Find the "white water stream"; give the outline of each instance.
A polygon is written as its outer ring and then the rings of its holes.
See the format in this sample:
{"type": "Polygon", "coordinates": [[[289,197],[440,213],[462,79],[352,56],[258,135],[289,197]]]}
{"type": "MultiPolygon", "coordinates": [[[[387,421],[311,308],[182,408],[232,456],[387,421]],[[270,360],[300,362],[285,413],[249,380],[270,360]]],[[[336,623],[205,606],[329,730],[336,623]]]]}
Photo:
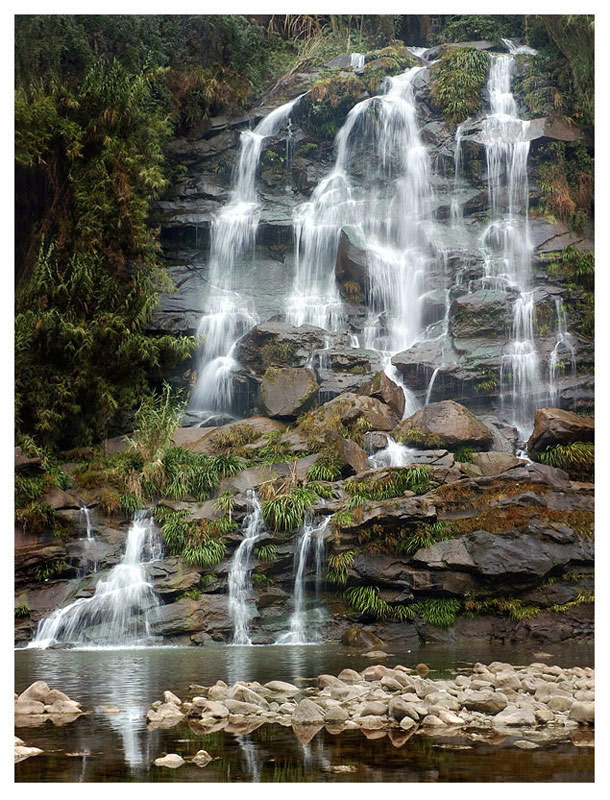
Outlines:
{"type": "Polygon", "coordinates": [[[108,646],[131,646],[149,641],[151,637],[149,611],[159,603],[146,574],[145,565],[162,558],[162,548],[158,533],[148,512],[138,512],[128,531],[124,555],[121,563],[114,567],[107,576],[99,579],[93,596],[89,598],[80,598],[64,608],[57,609],[39,623],[35,638],[28,646],[43,649],[55,644],[96,644],[108,646]]]}
{"type": "Polygon", "coordinates": [[[229,602],[229,612],[233,625],[233,644],[240,645],[252,645],[249,633],[249,626],[251,617],[250,606],[252,599],[251,561],[254,546],[264,533],[264,523],[261,507],[254,490],[249,490],[247,494],[251,509],[244,521],[244,537],[235,552],[231,562],[228,578],[229,602]]]}
{"type": "Polygon", "coordinates": [[[305,595],[307,570],[310,563],[312,550],[315,572],[315,584],[318,591],[322,576],[324,545],[324,539],[330,523],[330,517],[325,517],[322,523],[306,522],[297,544],[297,548],[295,552],[294,567],[295,574],[293,596],[294,609],[290,619],[290,629],[278,638],[278,644],[306,644],[315,640],[315,633],[311,631],[311,625],[308,625],[308,618],[305,595]]]}

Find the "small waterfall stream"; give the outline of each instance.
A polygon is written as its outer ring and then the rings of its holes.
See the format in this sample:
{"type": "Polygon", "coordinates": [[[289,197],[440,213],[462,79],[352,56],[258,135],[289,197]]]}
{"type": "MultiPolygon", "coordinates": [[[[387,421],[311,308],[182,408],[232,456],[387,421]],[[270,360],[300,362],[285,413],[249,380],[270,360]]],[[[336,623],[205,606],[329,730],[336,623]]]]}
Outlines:
{"type": "Polygon", "coordinates": [[[316,524],[311,521],[306,522],[298,542],[294,560],[295,577],[293,595],[293,612],[290,619],[290,629],[276,640],[278,644],[307,644],[314,640],[308,628],[305,596],[306,574],[312,548],[314,552],[315,578],[316,591],[318,594],[322,576],[324,545],[324,538],[330,523],[330,517],[325,517],[321,523],[316,524]]]}
{"type": "Polygon", "coordinates": [[[204,350],[198,371],[198,380],[191,397],[190,410],[200,415],[203,423],[211,420],[216,414],[230,415],[236,412],[232,374],[238,365],[233,356],[234,346],[238,339],[259,322],[252,299],[243,296],[236,289],[236,262],[252,249],[255,241],[261,207],[256,189],[256,177],[264,139],[277,133],[302,95],[273,110],[251,131],[242,132],[240,140],[241,149],[230,199],[213,221],[211,233],[210,272],[210,287],[206,303],[207,310],[200,322],[198,334],[204,338],[204,350]]]}
{"type": "Polygon", "coordinates": [[[514,55],[492,55],[487,86],[490,104],[490,111],[483,126],[482,135],[486,150],[488,177],[488,189],[492,220],[484,235],[484,246],[489,256],[486,260],[488,277],[498,279],[519,292],[513,308],[512,340],[504,357],[501,372],[502,397],[505,402],[507,392],[510,398],[509,412],[521,438],[526,440],[533,424],[533,417],[542,395],[539,373],[539,360],[534,335],[535,305],[531,284],[531,261],[533,248],[529,233],[529,188],[527,170],[529,147],[529,122],[518,117],[516,102],[511,91],[511,78],[515,60],[514,55]]]}
{"type": "Polygon", "coordinates": [[[99,578],[94,595],[89,598],[80,598],[64,608],[57,609],[39,623],[35,638],[28,646],[44,649],[54,644],[97,644],[109,646],[130,646],[146,643],[151,637],[149,611],[159,603],[151,584],[147,579],[145,565],[162,558],[162,547],[157,531],[148,512],[138,512],[128,530],[124,556],[120,564],[114,567],[107,576],[99,578]]]}
{"type": "Polygon", "coordinates": [[[369,457],[369,463],[372,468],[385,467],[401,467],[410,465],[413,461],[413,454],[415,450],[395,441],[391,436],[387,435],[387,443],[385,448],[376,452],[369,457]]]}
{"type": "Polygon", "coordinates": [[[559,393],[557,385],[557,378],[566,372],[566,366],[561,357],[563,352],[563,358],[568,357],[572,376],[576,375],[576,352],[573,338],[567,328],[567,318],[565,308],[561,298],[555,298],[557,322],[556,343],[549,360],[549,395],[551,405],[557,405],[559,401],[559,393]]]}
{"type": "Polygon", "coordinates": [[[234,554],[231,563],[228,578],[229,602],[229,612],[233,625],[233,644],[240,645],[252,645],[249,633],[249,624],[251,616],[249,606],[252,593],[251,568],[250,562],[254,546],[264,532],[264,523],[261,507],[254,490],[249,490],[247,494],[251,510],[244,520],[244,537],[234,554]]]}

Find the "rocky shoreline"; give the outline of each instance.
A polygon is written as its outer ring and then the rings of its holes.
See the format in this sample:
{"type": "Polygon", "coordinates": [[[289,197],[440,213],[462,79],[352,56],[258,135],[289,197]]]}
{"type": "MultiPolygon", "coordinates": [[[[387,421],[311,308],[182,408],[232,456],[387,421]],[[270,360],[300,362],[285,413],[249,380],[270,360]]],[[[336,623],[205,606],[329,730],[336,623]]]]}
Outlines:
{"type": "Polygon", "coordinates": [[[561,668],[537,662],[525,667],[496,661],[488,665],[477,663],[467,670],[458,670],[455,678],[433,678],[427,666],[422,664],[413,669],[400,665],[390,668],[380,664],[370,665],[360,672],[344,668],[338,676],[320,674],[314,687],[300,688],[283,680],[264,683],[239,681],[229,687],[223,680],[210,687],[191,685],[192,697],[183,700],[170,691],[164,692],[163,701],[156,701],[146,715],[148,730],[171,728],[185,721],[196,733],[207,734],[223,731],[237,735],[250,733],[265,724],[291,727],[300,742],[309,742],[323,727],[333,735],[348,730],[360,730],[368,738],[380,738],[388,735],[396,746],[402,746],[413,734],[428,736],[459,736],[475,741],[493,741],[501,737],[519,735],[516,746],[533,749],[547,743],[568,739],[581,746],[593,746],[595,669],[588,667],[561,668]]]}

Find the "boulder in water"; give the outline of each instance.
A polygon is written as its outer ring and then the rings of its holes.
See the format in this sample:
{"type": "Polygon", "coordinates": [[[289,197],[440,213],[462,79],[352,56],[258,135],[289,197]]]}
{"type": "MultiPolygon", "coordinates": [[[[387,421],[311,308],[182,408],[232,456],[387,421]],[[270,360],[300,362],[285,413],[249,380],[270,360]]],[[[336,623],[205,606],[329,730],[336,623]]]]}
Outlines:
{"type": "Polygon", "coordinates": [[[274,418],[294,418],[314,407],[317,400],[319,386],[312,371],[304,368],[283,368],[269,367],[263,376],[260,393],[261,402],[267,414],[274,418]]]}
{"type": "Polygon", "coordinates": [[[384,646],[384,642],[372,632],[361,628],[352,627],[346,630],[342,637],[341,642],[351,647],[364,648],[376,648],[380,649],[384,646]]]}
{"type": "Polygon", "coordinates": [[[183,758],[177,754],[172,753],[160,758],[155,759],[154,763],[156,766],[160,766],[169,768],[174,769],[182,766],[185,762],[183,758]]]}
{"type": "Polygon", "coordinates": [[[294,710],[291,720],[293,725],[322,725],[324,722],[324,716],[319,706],[311,700],[307,699],[303,699],[294,710]]]}

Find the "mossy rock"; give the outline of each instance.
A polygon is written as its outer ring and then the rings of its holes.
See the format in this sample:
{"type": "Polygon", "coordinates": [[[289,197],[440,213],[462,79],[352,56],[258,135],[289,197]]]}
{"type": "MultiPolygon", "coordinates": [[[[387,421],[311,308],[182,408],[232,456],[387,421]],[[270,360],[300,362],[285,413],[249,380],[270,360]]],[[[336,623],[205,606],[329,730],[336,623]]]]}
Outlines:
{"type": "Polygon", "coordinates": [[[319,139],[329,139],[334,137],[341,126],[352,107],[366,96],[366,90],[363,81],[355,74],[334,70],[321,72],[319,76],[313,83],[308,94],[304,97],[301,103],[302,109],[302,125],[305,131],[319,139]]]}
{"type": "Polygon", "coordinates": [[[260,392],[261,402],[269,417],[293,418],[313,408],[317,401],[319,386],[312,371],[304,368],[284,368],[268,367],[262,379],[260,392]]]}

